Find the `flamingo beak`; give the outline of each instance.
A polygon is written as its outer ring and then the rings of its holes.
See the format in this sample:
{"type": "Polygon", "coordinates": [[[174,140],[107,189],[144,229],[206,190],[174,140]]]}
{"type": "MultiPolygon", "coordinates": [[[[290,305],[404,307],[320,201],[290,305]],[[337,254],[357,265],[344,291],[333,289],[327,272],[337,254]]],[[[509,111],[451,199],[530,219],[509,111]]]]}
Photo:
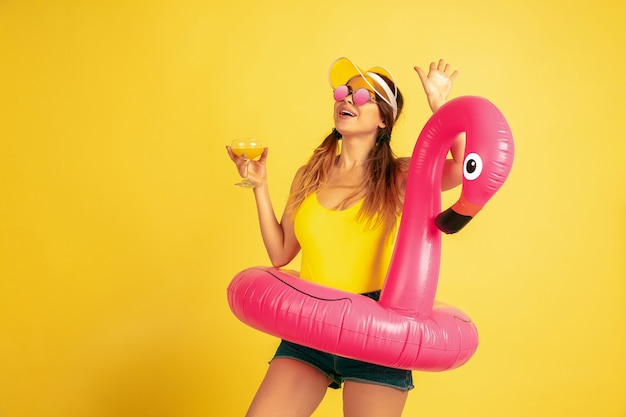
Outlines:
{"type": "Polygon", "coordinates": [[[443,232],[447,234],[452,234],[461,230],[482,208],[482,206],[472,203],[466,199],[464,195],[461,195],[460,199],[452,206],[435,217],[435,225],[443,232]]]}

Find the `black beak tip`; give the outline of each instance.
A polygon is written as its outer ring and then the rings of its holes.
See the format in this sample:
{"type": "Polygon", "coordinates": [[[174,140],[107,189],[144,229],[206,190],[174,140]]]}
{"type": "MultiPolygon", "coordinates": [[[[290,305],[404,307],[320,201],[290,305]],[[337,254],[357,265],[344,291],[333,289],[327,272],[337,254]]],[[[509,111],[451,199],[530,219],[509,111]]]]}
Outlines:
{"type": "Polygon", "coordinates": [[[471,216],[467,216],[459,214],[450,208],[443,212],[438,215],[435,219],[435,223],[438,228],[443,232],[447,234],[453,234],[461,230],[472,218],[471,216]]]}

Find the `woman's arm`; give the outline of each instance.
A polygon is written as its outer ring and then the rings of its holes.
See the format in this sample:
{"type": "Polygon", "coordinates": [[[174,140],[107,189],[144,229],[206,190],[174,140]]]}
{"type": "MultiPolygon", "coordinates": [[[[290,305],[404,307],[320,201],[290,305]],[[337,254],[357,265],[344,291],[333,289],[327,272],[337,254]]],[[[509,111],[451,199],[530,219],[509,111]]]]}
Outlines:
{"type": "Polygon", "coordinates": [[[291,215],[285,211],[279,223],[270,200],[267,182],[265,181],[254,188],[254,192],[262,237],[268,254],[270,258],[272,265],[276,267],[281,267],[289,263],[296,256],[300,249],[300,245],[296,238],[294,228],[294,220],[291,215]]]}
{"type": "Polygon", "coordinates": [[[441,187],[443,192],[444,191],[451,189],[461,184],[463,177],[463,167],[465,147],[465,133],[461,133],[455,139],[450,150],[451,158],[448,158],[445,162],[442,179],[442,183],[441,187]]]}
{"type": "MultiPolygon", "coordinates": [[[[442,58],[436,63],[431,61],[428,74],[418,67],[414,67],[422,83],[430,107],[434,114],[447,100],[455,79],[459,71],[450,72],[450,65],[446,63],[442,58]]],[[[442,180],[442,192],[458,186],[462,182],[463,164],[465,145],[465,133],[460,133],[454,141],[450,150],[451,158],[446,159],[442,180]]]]}
{"type": "Polygon", "coordinates": [[[251,161],[233,154],[231,148],[227,147],[228,154],[237,166],[240,175],[245,176],[255,185],[254,193],[261,233],[268,255],[273,266],[281,267],[287,264],[296,256],[300,249],[294,231],[293,218],[285,213],[279,223],[277,219],[270,197],[267,181],[266,164],[268,149],[266,148],[258,161],[251,161]]]}

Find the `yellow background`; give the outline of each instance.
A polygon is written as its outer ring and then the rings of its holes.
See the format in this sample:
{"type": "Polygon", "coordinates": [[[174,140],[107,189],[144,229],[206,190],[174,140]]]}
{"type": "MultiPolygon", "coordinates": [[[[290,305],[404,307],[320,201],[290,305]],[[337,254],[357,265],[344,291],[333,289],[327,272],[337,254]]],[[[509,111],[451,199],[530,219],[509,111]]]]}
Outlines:
{"type": "MultiPolygon", "coordinates": [[[[626,416],[626,205],[625,122],[626,10],[622,0],[577,1],[513,0],[419,2],[245,0],[220,3],[194,0],[0,1],[0,417],[179,417],[243,415],[277,341],[238,322],[228,310],[225,289],[234,273],[249,266],[269,263],[260,238],[251,192],[232,186],[238,177],[223,147],[234,138],[252,135],[270,146],[269,165],[273,201],[280,215],[292,175],[332,126],[332,99],[325,72],[334,58],[347,55],[363,66],[385,65],[393,71],[408,103],[392,140],[397,154],[408,155],[429,113],[419,80],[411,68],[444,57],[460,72],[452,95],[475,94],[487,97],[505,113],[516,138],[516,160],[509,181],[472,223],[458,235],[445,237],[438,298],[461,307],[476,321],[482,342],[474,358],[461,369],[442,373],[415,373],[416,389],[410,394],[405,416],[626,416]]],[[[332,391],[314,416],[340,416],[341,391],[332,391]]],[[[444,205],[457,198],[454,190],[444,197],[444,205]]]]}

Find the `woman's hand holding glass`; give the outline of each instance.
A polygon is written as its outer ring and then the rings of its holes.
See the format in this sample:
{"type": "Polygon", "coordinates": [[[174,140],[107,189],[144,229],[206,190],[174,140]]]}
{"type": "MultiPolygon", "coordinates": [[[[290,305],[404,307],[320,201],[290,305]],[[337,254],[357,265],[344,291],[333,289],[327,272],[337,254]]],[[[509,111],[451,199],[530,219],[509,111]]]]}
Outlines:
{"type": "Polygon", "coordinates": [[[235,139],[230,146],[226,147],[230,158],[235,164],[239,173],[243,180],[235,185],[247,188],[253,188],[262,184],[266,179],[266,167],[265,163],[267,156],[267,149],[259,141],[252,139],[235,139]]]}

